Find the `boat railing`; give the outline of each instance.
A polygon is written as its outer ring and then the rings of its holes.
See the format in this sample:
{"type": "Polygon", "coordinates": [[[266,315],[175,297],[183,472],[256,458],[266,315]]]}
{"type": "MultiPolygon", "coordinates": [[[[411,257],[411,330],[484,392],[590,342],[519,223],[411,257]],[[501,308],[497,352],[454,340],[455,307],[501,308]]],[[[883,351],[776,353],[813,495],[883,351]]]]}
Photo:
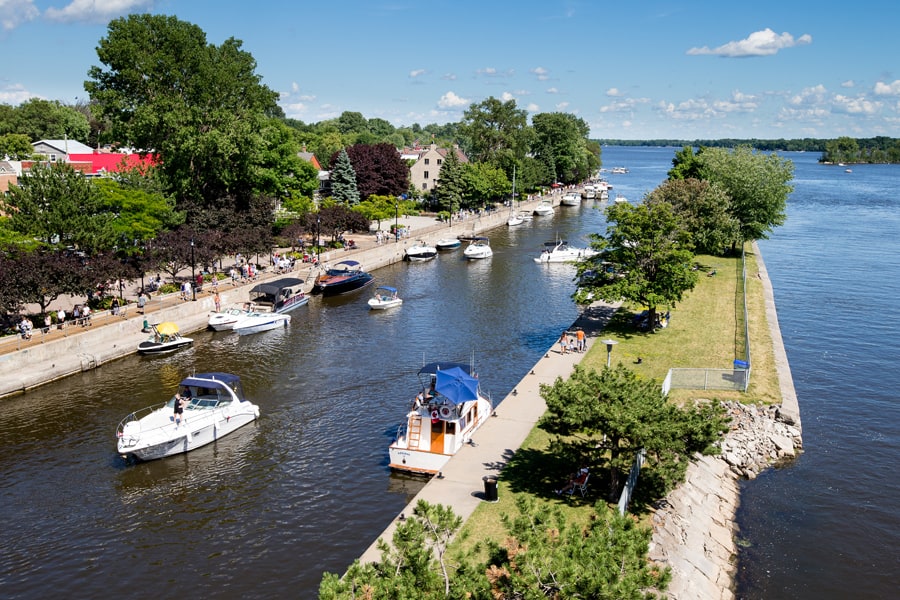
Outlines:
{"type": "Polygon", "coordinates": [[[135,421],[139,421],[144,417],[158,410],[165,408],[168,404],[168,402],[164,402],[147,407],[131,413],[124,418],[122,420],[118,425],[116,431],[117,437],[121,438],[126,425],[131,422],[135,421]]]}

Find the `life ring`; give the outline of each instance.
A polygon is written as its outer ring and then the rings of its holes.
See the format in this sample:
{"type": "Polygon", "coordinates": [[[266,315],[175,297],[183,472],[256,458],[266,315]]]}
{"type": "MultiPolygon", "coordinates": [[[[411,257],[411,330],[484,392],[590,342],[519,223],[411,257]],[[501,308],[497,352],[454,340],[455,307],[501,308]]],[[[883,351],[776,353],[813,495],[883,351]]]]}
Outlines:
{"type": "Polygon", "coordinates": [[[435,410],[432,410],[431,415],[432,420],[438,420],[439,418],[439,413],[437,409],[433,409],[435,410]]]}
{"type": "Polygon", "coordinates": [[[451,416],[452,412],[450,407],[448,406],[442,406],[440,409],[440,416],[445,419],[449,418],[451,416]]]}

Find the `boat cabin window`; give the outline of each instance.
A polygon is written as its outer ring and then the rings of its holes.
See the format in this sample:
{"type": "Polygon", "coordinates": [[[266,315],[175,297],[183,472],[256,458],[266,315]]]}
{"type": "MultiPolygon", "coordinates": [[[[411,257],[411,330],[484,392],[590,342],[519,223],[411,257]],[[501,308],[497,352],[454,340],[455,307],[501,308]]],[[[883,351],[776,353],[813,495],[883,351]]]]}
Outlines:
{"type": "Polygon", "coordinates": [[[445,434],[452,435],[456,433],[456,424],[453,422],[448,422],[450,421],[446,422],[445,421],[446,426],[445,430],[445,434]]]}

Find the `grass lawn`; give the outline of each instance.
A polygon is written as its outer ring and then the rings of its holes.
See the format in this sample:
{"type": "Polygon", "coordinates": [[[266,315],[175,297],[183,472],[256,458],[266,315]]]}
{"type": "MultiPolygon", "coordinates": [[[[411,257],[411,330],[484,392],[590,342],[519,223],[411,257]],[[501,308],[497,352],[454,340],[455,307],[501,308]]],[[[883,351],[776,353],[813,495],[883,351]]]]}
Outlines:
{"type": "MultiPolygon", "coordinates": [[[[743,318],[737,293],[740,284],[741,258],[698,256],[702,274],[696,287],[672,310],[668,327],[652,333],[639,331],[631,324],[631,316],[645,307],[623,307],[601,335],[601,339],[611,338],[618,342],[612,350],[612,364],[621,362],[642,376],[662,381],[670,367],[686,367],[731,368],[736,357],[743,355],[743,318]],[[715,276],[705,275],[715,269],[715,276]]],[[[547,451],[551,436],[536,426],[501,474],[498,484],[498,502],[481,504],[467,521],[453,543],[453,549],[468,549],[481,539],[504,540],[504,530],[500,520],[500,514],[516,514],[515,500],[518,495],[527,495],[539,502],[559,503],[572,519],[587,519],[590,505],[602,497],[605,481],[592,478],[588,498],[556,496],[553,492],[578,465],[547,451]]],[[[716,390],[674,390],[670,396],[676,402],[686,402],[696,399],[735,399],[747,403],[781,403],[781,398],[775,369],[772,342],[766,317],[762,282],[757,275],[757,258],[747,244],[747,289],[752,370],[750,387],[746,393],[716,390]]],[[[607,358],[606,345],[596,340],[580,364],[598,370],[605,367],[607,358]]],[[[649,514],[636,515],[649,524],[649,514]]]]}

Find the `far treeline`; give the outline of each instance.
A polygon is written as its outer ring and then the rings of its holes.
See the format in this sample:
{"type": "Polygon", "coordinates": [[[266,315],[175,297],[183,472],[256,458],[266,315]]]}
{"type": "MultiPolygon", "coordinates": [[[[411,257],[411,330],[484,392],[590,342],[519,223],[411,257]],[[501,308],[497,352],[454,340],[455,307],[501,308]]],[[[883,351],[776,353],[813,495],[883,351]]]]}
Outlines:
{"type": "Polygon", "coordinates": [[[732,138],[683,140],[669,139],[639,140],[605,139],[596,140],[601,146],[680,147],[688,146],[696,148],[707,147],[734,148],[740,146],[748,146],[760,151],[769,152],[789,151],[810,152],[823,152],[818,162],[854,164],[869,163],[875,164],[900,163],[900,139],[881,136],[870,138],[860,138],[842,137],[835,139],[816,139],[812,138],[792,139],[736,139],[732,138]]]}

